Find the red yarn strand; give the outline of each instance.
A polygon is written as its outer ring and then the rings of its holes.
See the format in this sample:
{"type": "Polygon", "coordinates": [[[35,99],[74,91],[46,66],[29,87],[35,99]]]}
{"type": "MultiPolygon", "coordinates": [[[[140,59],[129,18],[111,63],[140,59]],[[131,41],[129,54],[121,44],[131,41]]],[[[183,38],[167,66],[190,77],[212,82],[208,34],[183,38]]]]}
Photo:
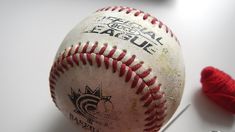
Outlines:
{"type": "Polygon", "coordinates": [[[234,115],[235,113],[235,80],[230,76],[224,72],[216,68],[210,66],[205,68],[204,68],[201,73],[201,77],[202,89],[206,96],[208,97],[217,104],[222,107],[228,111],[233,113],[234,115]]]}

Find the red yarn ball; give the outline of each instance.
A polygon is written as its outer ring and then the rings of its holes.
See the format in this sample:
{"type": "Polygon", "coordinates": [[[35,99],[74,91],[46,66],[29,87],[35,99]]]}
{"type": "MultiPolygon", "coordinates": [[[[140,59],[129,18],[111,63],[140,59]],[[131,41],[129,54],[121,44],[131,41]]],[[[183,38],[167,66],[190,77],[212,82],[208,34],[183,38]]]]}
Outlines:
{"type": "Polygon", "coordinates": [[[213,101],[217,104],[222,107],[228,111],[233,113],[234,115],[235,113],[235,81],[232,77],[220,70],[216,68],[210,66],[205,68],[204,68],[201,73],[201,77],[202,89],[206,96],[207,96],[213,101]]]}

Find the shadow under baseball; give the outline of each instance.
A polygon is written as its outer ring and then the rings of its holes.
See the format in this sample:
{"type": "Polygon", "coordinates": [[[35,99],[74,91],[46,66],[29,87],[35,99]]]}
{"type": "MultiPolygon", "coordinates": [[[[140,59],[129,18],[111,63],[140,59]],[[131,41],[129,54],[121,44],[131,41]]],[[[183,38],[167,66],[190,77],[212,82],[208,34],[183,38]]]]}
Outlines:
{"type": "Polygon", "coordinates": [[[78,127],[77,127],[64,117],[60,116],[61,117],[56,118],[53,123],[51,127],[48,128],[46,132],[81,132],[78,127]]]}
{"type": "Polygon", "coordinates": [[[229,128],[233,127],[234,122],[235,118],[232,114],[226,111],[222,108],[217,105],[206,97],[201,90],[201,88],[197,88],[198,90],[195,94],[193,100],[193,101],[195,105],[196,110],[201,119],[209,123],[210,124],[215,124],[216,126],[227,127],[229,128]]]}

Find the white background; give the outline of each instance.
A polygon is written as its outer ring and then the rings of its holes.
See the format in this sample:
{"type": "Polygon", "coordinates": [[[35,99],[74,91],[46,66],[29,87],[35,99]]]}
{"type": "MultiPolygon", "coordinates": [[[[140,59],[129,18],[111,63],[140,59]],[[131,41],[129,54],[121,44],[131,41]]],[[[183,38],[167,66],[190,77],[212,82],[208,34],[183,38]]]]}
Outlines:
{"type": "Polygon", "coordinates": [[[219,130],[222,132],[235,132],[235,116],[225,111],[210,101],[201,93],[200,74],[203,67],[210,65],[217,67],[235,77],[235,60],[234,56],[235,48],[235,0],[126,0],[60,0],[52,1],[46,0],[42,1],[25,1],[19,0],[13,1],[8,0],[4,1],[0,1],[0,54],[1,59],[0,66],[0,132],[79,132],[76,128],[67,121],[54,105],[51,100],[49,92],[48,79],[50,67],[57,49],[65,36],[73,27],[77,23],[97,9],[111,5],[117,5],[128,6],[140,9],[157,17],[170,27],[180,40],[184,56],[186,68],[186,84],[184,94],[179,111],[188,104],[192,104],[190,108],[167,129],[166,132],[208,132],[212,130],[219,130]]]}

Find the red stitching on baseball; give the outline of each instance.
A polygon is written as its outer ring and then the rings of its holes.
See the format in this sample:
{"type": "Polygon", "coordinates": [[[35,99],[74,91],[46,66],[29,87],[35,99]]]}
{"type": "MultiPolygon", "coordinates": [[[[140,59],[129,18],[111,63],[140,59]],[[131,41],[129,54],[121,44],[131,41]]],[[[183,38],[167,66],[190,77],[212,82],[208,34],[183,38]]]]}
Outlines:
{"type": "Polygon", "coordinates": [[[121,12],[126,9],[124,8],[122,8],[117,11],[121,12]]]}
{"type": "Polygon", "coordinates": [[[158,21],[158,19],[157,18],[153,18],[151,21],[151,22],[154,26],[158,21]]]}
{"type": "Polygon", "coordinates": [[[151,112],[152,114],[149,113],[149,116],[144,120],[149,121],[150,121],[157,117],[158,118],[162,119],[167,115],[163,113],[165,112],[165,110],[164,106],[163,108],[160,108],[160,111],[154,110],[154,112],[151,112]],[[157,114],[158,116],[156,116],[157,114]],[[159,116],[159,115],[160,115],[161,116],[159,116]]]}
{"type": "Polygon", "coordinates": [[[130,58],[125,62],[124,62],[128,67],[131,63],[132,64],[136,57],[134,54],[131,58],[130,58]]]}
{"type": "Polygon", "coordinates": [[[60,67],[58,67],[58,70],[63,73],[64,73],[64,70],[60,67]]]}
{"type": "Polygon", "coordinates": [[[150,105],[152,103],[153,99],[150,95],[152,94],[150,93],[149,97],[145,100],[147,100],[144,105],[144,107],[146,107],[150,105]]]}
{"type": "Polygon", "coordinates": [[[133,10],[129,9],[126,11],[126,14],[132,13],[130,12],[133,10]]]}
{"type": "Polygon", "coordinates": [[[99,53],[101,56],[103,54],[107,47],[107,44],[104,44],[104,45],[101,49],[99,53]]]}
{"type": "Polygon", "coordinates": [[[162,28],[163,24],[160,20],[159,23],[159,28],[162,28]]]}
{"type": "Polygon", "coordinates": [[[100,55],[96,55],[96,62],[98,67],[102,66],[101,65],[100,55]]]}
{"type": "Polygon", "coordinates": [[[161,84],[159,84],[159,85],[152,89],[149,90],[153,93],[159,92],[158,91],[160,90],[161,84]]]}
{"type": "Polygon", "coordinates": [[[113,55],[116,51],[116,47],[113,47],[113,48],[109,53],[107,57],[110,58],[112,58],[113,55]]]}
{"type": "Polygon", "coordinates": [[[142,17],[143,20],[146,20],[150,19],[150,23],[154,25],[158,25],[159,28],[162,28],[163,26],[165,27],[165,31],[166,33],[170,33],[170,36],[173,38],[179,43],[178,39],[176,37],[170,29],[164,24],[156,18],[155,17],[150,15],[150,14],[144,12],[133,8],[120,6],[115,6],[113,7],[108,7],[97,10],[96,12],[107,11],[112,11],[125,12],[126,14],[130,14],[131,12],[135,12],[132,14],[136,17],[142,17]],[[142,16],[140,15],[143,14],[142,16]]]}
{"type": "MultiPolygon", "coordinates": [[[[56,77],[53,75],[51,75],[50,78],[49,82],[50,80],[50,85],[52,80],[52,79],[56,80],[56,77]]],[[[52,84],[53,84],[53,83],[52,82],[52,84]]]]}
{"type": "MultiPolygon", "coordinates": [[[[64,68],[65,70],[69,70],[68,69],[67,65],[62,61],[65,59],[61,60],[62,66],[61,68],[64,68]]],[[[59,76],[59,75],[58,74],[58,76],[59,76]]]]}
{"type": "Polygon", "coordinates": [[[166,29],[166,33],[170,32],[169,31],[168,25],[167,27],[165,24],[166,29]]]}
{"type": "MultiPolygon", "coordinates": [[[[87,50],[89,43],[87,42],[82,50],[82,53],[85,53],[87,50]]],[[[71,49],[72,49],[72,48],[71,47],[71,49]]]]}
{"type": "Polygon", "coordinates": [[[67,55],[68,56],[70,56],[72,51],[71,52],[72,47],[67,50],[69,51],[67,55]]]}
{"type": "Polygon", "coordinates": [[[134,72],[130,69],[132,68],[128,69],[127,76],[126,74],[125,82],[128,82],[131,78],[132,72],[134,72]]]}
{"type": "Polygon", "coordinates": [[[109,10],[111,7],[109,7],[105,9],[105,11],[109,10]]]}
{"type": "Polygon", "coordinates": [[[84,57],[84,54],[79,54],[79,56],[83,64],[86,65],[86,61],[84,57]]]}
{"type": "Polygon", "coordinates": [[[141,77],[139,78],[144,78],[149,75],[152,70],[150,67],[149,69],[148,69],[140,74],[137,74],[141,77]]]}
{"type": "Polygon", "coordinates": [[[116,6],[111,10],[114,11],[119,7],[116,6]]]}
{"type": "Polygon", "coordinates": [[[141,13],[142,12],[137,12],[133,15],[135,16],[139,16],[141,13]]]}
{"type": "Polygon", "coordinates": [[[126,68],[127,67],[123,64],[122,63],[120,70],[119,76],[121,77],[125,74],[126,68]]]}
{"type": "Polygon", "coordinates": [[[161,97],[162,99],[162,95],[160,94],[161,95],[157,94],[152,94],[152,98],[156,100],[160,99],[161,97]]]}
{"type": "Polygon", "coordinates": [[[143,20],[149,19],[147,18],[151,15],[147,13],[143,16],[143,20]]]}
{"type": "Polygon", "coordinates": [[[104,61],[106,69],[110,68],[109,67],[109,59],[107,58],[105,58],[104,61]]]}
{"type": "Polygon", "coordinates": [[[115,60],[114,59],[112,64],[113,68],[113,72],[115,73],[117,69],[117,61],[115,60]]]}
{"type": "Polygon", "coordinates": [[[139,63],[131,67],[132,70],[135,71],[139,69],[142,65],[143,64],[139,63]]]}
{"type": "Polygon", "coordinates": [[[90,65],[94,64],[92,62],[91,54],[85,54],[87,55],[87,59],[90,65]]]}
{"type": "Polygon", "coordinates": [[[155,122],[163,120],[161,119],[163,118],[159,118],[155,117],[153,120],[148,123],[145,124],[145,126],[152,126],[155,122]]]}
{"type": "MultiPolygon", "coordinates": [[[[71,67],[73,67],[73,63],[71,57],[68,57],[67,56],[66,60],[71,67]]],[[[70,56],[70,54],[68,55],[70,56]]]]}
{"type": "Polygon", "coordinates": [[[154,131],[152,130],[156,131],[159,131],[162,125],[163,124],[159,125],[156,125],[150,128],[144,129],[144,131],[154,131]],[[158,128],[157,130],[153,130],[157,128],[158,128]]]}
{"type": "Polygon", "coordinates": [[[119,56],[117,59],[118,61],[122,60],[125,56],[126,55],[126,51],[123,51],[119,56]]]}
{"type": "Polygon", "coordinates": [[[55,90],[53,89],[55,89],[54,86],[56,84],[50,84],[51,89],[55,90]]]}
{"type": "Polygon", "coordinates": [[[50,84],[51,87],[53,83],[54,86],[56,84],[54,80],[50,79],[49,78],[50,84]]]}
{"type": "Polygon", "coordinates": [[[146,122],[144,131],[150,131],[158,129],[162,124],[164,120],[166,109],[166,104],[165,106],[166,101],[163,97],[164,93],[160,92],[160,88],[161,84],[150,88],[149,87],[154,85],[157,79],[156,75],[148,80],[143,79],[150,75],[151,68],[145,70],[141,73],[138,74],[134,72],[139,70],[142,66],[144,62],[141,61],[132,66],[136,59],[135,55],[130,56],[132,57],[127,56],[126,51],[124,50],[120,52],[117,51],[117,47],[115,45],[105,56],[104,52],[108,49],[108,45],[104,44],[100,49],[98,47],[98,42],[96,42],[91,46],[88,42],[83,45],[80,43],[77,45],[72,46],[63,51],[54,63],[51,70],[49,79],[50,85],[50,89],[52,98],[58,108],[56,101],[55,87],[57,80],[64,71],[68,70],[76,65],[79,66],[80,62],[84,65],[88,64],[90,65],[97,64],[97,67],[101,67],[103,63],[107,70],[111,65],[113,73],[119,71],[119,76],[125,78],[125,82],[129,82],[134,74],[133,79],[131,84],[131,88],[136,88],[136,94],[142,94],[140,100],[145,102],[144,103],[143,107],[148,107],[145,113],[147,117],[145,120],[146,122]],[[148,87],[148,90],[147,92],[144,92],[144,89],[148,87]],[[93,53],[95,57],[95,60],[92,59],[93,53]],[[88,51],[88,47],[92,47],[90,51],[88,51]],[[112,56],[116,53],[116,58],[112,56]],[[158,104],[152,102],[158,101],[158,104]],[[97,52],[96,49],[99,49],[97,52]]]}
{"type": "MultiPolygon", "coordinates": [[[[95,42],[95,43],[92,47],[91,51],[88,53],[93,53],[96,48],[97,48],[98,44],[98,42],[95,42]]],[[[74,52],[77,53],[79,52],[74,52]]]]}
{"type": "Polygon", "coordinates": [[[72,57],[73,60],[78,67],[79,63],[79,62],[76,56],[76,55],[75,53],[72,57]]]}
{"type": "Polygon", "coordinates": [[[137,87],[135,86],[137,85],[139,78],[140,77],[136,75],[134,78],[133,82],[131,86],[131,88],[137,87]]]}
{"type": "Polygon", "coordinates": [[[157,77],[156,76],[154,77],[150,80],[145,83],[149,86],[153,85],[156,81],[157,77]]]}
{"type": "Polygon", "coordinates": [[[137,90],[136,94],[140,94],[143,90],[145,86],[145,84],[143,80],[142,82],[138,88],[137,89],[137,90]]]}
{"type": "Polygon", "coordinates": [[[140,100],[148,100],[146,99],[150,96],[150,92],[147,92],[145,95],[140,98],[140,100]]]}

